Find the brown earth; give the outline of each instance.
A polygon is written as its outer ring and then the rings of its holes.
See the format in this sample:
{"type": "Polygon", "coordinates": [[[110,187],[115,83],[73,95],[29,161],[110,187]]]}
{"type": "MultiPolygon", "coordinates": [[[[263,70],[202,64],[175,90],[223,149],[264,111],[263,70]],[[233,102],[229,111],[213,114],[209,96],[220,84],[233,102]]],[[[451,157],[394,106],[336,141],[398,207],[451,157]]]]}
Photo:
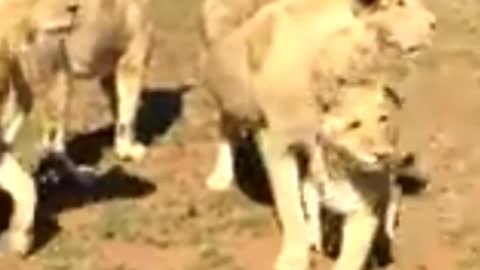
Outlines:
{"type": "MultiPolygon", "coordinates": [[[[270,269],[279,247],[279,230],[273,218],[271,205],[261,200],[260,192],[252,192],[250,179],[258,187],[265,187],[264,179],[248,174],[238,176],[240,187],[224,193],[215,193],[205,190],[204,181],[213,163],[212,131],[212,112],[199,88],[180,95],[179,87],[194,77],[194,63],[198,41],[196,28],[199,0],[153,0],[152,13],[158,21],[157,48],[141,115],[141,129],[151,147],[147,159],[139,164],[121,163],[112,157],[106,131],[93,132],[111,123],[106,97],[98,94],[98,87],[87,82],[76,94],[78,102],[70,129],[86,134],[73,139],[72,148],[82,162],[97,162],[103,173],[102,182],[91,189],[54,189],[43,201],[38,225],[42,243],[27,260],[0,257],[0,269],[85,270],[167,270],[238,269],[261,270],[270,269]],[[58,214],[58,227],[47,219],[47,213],[58,214]],[[104,146],[102,151],[97,150],[100,143],[104,146]]],[[[396,262],[388,269],[407,270],[480,270],[480,217],[474,208],[480,204],[480,144],[476,141],[480,134],[480,99],[480,2],[476,0],[427,0],[438,17],[439,24],[433,47],[412,64],[412,73],[400,87],[407,98],[406,109],[398,116],[402,127],[402,146],[419,154],[420,165],[430,176],[431,184],[425,193],[406,198],[395,248],[396,262]]],[[[331,264],[331,260],[320,256],[313,269],[324,269],[331,264]]]]}

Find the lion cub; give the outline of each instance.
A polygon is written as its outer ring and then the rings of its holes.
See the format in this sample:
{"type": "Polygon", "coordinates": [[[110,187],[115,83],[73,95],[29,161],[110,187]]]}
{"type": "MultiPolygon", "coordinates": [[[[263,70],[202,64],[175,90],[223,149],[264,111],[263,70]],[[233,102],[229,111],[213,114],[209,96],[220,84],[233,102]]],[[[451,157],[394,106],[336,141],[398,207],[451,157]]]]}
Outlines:
{"type": "Polygon", "coordinates": [[[342,88],[341,100],[326,108],[323,123],[325,132],[332,144],[319,141],[322,146],[317,152],[317,157],[312,161],[317,168],[311,171],[310,179],[303,183],[303,194],[312,246],[319,250],[322,239],[321,230],[320,207],[324,207],[328,210],[341,215],[345,218],[340,253],[335,269],[361,269],[365,263],[370,251],[377,230],[382,230],[392,241],[400,196],[400,189],[394,182],[394,175],[396,166],[401,166],[404,156],[396,152],[396,130],[390,119],[389,95],[377,87],[365,86],[358,87],[354,86],[342,88]]]}

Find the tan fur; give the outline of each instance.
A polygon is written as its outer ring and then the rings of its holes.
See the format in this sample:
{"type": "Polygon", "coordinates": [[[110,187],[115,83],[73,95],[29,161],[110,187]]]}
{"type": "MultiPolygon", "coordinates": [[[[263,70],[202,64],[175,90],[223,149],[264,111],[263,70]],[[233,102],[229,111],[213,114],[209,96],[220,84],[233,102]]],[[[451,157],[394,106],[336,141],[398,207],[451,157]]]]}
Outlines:
{"type": "MultiPolygon", "coordinates": [[[[33,178],[3,144],[7,144],[12,143],[16,136],[17,131],[21,128],[25,114],[31,107],[31,94],[29,89],[24,81],[18,60],[17,49],[23,45],[18,37],[24,34],[22,33],[9,33],[1,37],[4,45],[0,50],[0,92],[2,96],[0,101],[1,115],[1,123],[0,130],[2,134],[1,141],[2,146],[0,150],[0,188],[8,193],[12,200],[14,208],[10,218],[10,223],[7,231],[2,234],[0,240],[0,253],[14,253],[22,255],[29,251],[32,243],[32,230],[34,219],[37,197],[33,178]]],[[[16,28],[21,32],[25,28],[16,28]]]]}
{"type": "Polygon", "coordinates": [[[0,133],[0,168],[1,172],[0,187],[9,194],[13,202],[13,210],[9,226],[0,239],[1,252],[10,252],[24,254],[29,251],[32,243],[32,230],[37,200],[34,181],[31,174],[32,165],[40,160],[44,147],[50,147],[57,142],[50,140],[50,130],[62,129],[61,122],[65,114],[65,101],[70,90],[70,74],[64,48],[59,41],[66,36],[75,24],[70,8],[74,1],[42,0],[5,0],[0,5],[0,133]],[[34,102],[34,97],[46,100],[46,102],[34,102]],[[54,49],[55,53],[49,54],[44,48],[54,49]],[[32,119],[36,119],[33,130],[31,126],[32,119]],[[27,136],[18,138],[19,133],[27,136]],[[42,145],[43,140],[46,145],[42,145]]]}
{"type": "MultiPolygon", "coordinates": [[[[114,83],[116,94],[115,152],[120,158],[137,160],[142,158],[146,148],[136,140],[134,129],[136,112],[138,108],[141,90],[144,85],[144,76],[151,48],[153,30],[153,26],[146,14],[147,1],[109,0],[79,0],[75,2],[78,8],[75,18],[74,27],[66,38],[67,58],[71,67],[73,77],[102,79],[115,77],[114,83]]],[[[31,52],[31,58],[36,59],[29,65],[33,67],[31,73],[34,81],[49,77],[48,71],[42,66],[60,56],[59,48],[55,46],[57,37],[52,34],[44,37],[31,52]]],[[[64,17],[61,12],[54,13],[52,6],[58,3],[68,4],[68,0],[49,0],[53,3],[46,2],[39,5],[37,13],[50,12],[48,23],[43,24],[52,29],[63,27],[64,17]]],[[[52,127],[59,138],[55,141],[63,144],[65,114],[52,113],[56,126],[52,127]]],[[[59,91],[51,96],[58,102],[48,106],[60,108],[64,111],[67,104],[68,95],[59,91]]],[[[39,21],[45,21],[42,16],[37,16],[39,21]]],[[[68,106],[75,106],[75,102],[70,102],[68,106]]]]}
{"type": "Polygon", "coordinates": [[[241,26],[245,22],[249,20],[259,9],[268,3],[273,2],[273,0],[205,0],[203,2],[200,15],[199,30],[203,46],[200,51],[200,55],[198,60],[200,68],[205,64],[208,48],[213,44],[222,38],[229,35],[233,30],[241,26]]]}
{"type": "MultiPolygon", "coordinates": [[[[32,109],[33,102],[31,90],[27,81],[27,72],[23,61],[26,53],[37,39],[43,35],[46,29],[33,18],[39,1],[31,0],[8,0],[0,3],[0,120],[0,130],[1,134],[0,143],[0,187],[10,195],[13,203],[13,210],[8,228],[2,235],[0,239],[1,252],[9,252],[24,254],[29,251],[32,243],[32,232],[37,198],[34,181],[28,170],[22,165],[12,153],[10,148],[14,142],[17,134],[23,125],[23,121],[32,109]]],[[[60,68],[51,76],[53,83],[50,87],[56,87],[57,78],[62,77],[66,72],[60,68]]],[[[68,14],[68,10],[64,9],[63,13],[68,14]]],[[[50,0],[42,1],[44,4],[50,0]]]]}
{"type": "MultiPolygon", "coordinates": [[[[307,209],[307,213],[317,213],[319,204],[331,210],[344,215],[346,219],[344,226],[342,249],[334,269],[361,269],[367,258],[375,233],[380,229],[385,233],[391,233],[393,228],[391,215],[396,215],[397,209],[389,209],[389,207],[397,207],[397,196],[393,194],[395,187],[392,173],[382,168],[383,164],[389,164],[388,160],[383,161],[381,157],[389,158],[394,156],[395,141],[391,135],[395,131],[390,119],[390,113],[387,105],[388,97],[383,90],[372,86],[363,87],[344,87],[340,90],[343,98],[324,115],[323,123],[330,132],[329,136],[338,144],[350,150],[355,160],[367,165],[366,167],[356,167],[351,164],[352,160],[338,156],[334,149],[320,145],[323,149],[323,162],[328,173],[309,178],[312,182],[306,182],[304,186],[319,185],[319,197],[305,197],[307,209]],[[381,166],[370,167],[370,164],[377,164],[381,166]],[[378,228],[378,224],[384,224],[382,228],[378,228]]],[[[321,226],[310,219],[308,223],[310,227],[321,226]]],[[[312,244],[316,243],[316,239],[312,239],[312,244]]]]}
{"type": "MultiPolygon", "coordinates": [[[[217,101],[222,113],[222,149],[241,130],[246,128],[253,131],[267,169],[283,231],[282,249],[275,266],[276,270],[308,269],[308,225],[304,219],[300,201],[298,170],[293,152],[289,150],[293,144],[307,145],[307,152],[314,153],[322,149],[314,144],[318,133],[328,133],[334,140],[344,145],[362,163],[377,163],[376,151],[387,152],[391,149],[373,149],[377,146],[384,147],[385,132],[371,132],[377,121],[357,135],[344,137],[335,131],[339,124],[336,118],[322,119],[326,104],[342,103],[342,94],[337,91],[349,85],[361,86],[363,82],[373,83],[375,89],[382,85],[376,75],[379,59],[392,50],[401,55],[420,44],[428,44],[434,17],[421,6],[406,11],[391,2],[389,6],[378,8],[377,4],[366,6],[359,2],[352,6],[352,1],[276,1],[261,8],[252,17],[230,33],[210,45],[207,49],[204,71],[204,83],[217,101]],[[419,25],[405,29],[397,26],[399,9],[406,12],[419,25]],[[399,40],[392,43],[390,39],[384,39],[385,28],[399,40]],[[401,45],[407,35],[410,41],[408,46],[401,45]],[[419,37],[413,43],[411,36],[419,37]],[[336,123],[329,128],[324,125],[336,123]],[[418,29],[422,34],[414,34],[418,29]],[[393,16],[387,16],[391,11],[393,16]]],[[[335,267],[336,270],[359,270],[362,266],[378,222],[371,206],[389,191],[389,182],[383,178],[378,181],[364,181],[358,184],[362,194],[368,192],[368,197],[359,197],[355,189],[345,194],[358,199],[353,205],[357,209],[348,216],[344,234],[347,240],[342,249],[342,254],[335,267]]],[[[374,103],[364,106],[354,103],[356,110],[351,112],[368,119],[378,113],[378,104],[374,103]]],[[[232,180],[214,177],[229,175],[230,164],[223,168],[215,167],[224,173],[212,172],[208,185],[221,187],[232,180]]],[[[363,102],[357,97],[354,102],[363,102]]],[[[223,155],[231,151],[222,150],[223,155]]]]}
{"type": "Polygon", "coordinates": [[[202,5],[201,15],[202,17],[202,22],[200,23],[200,27],[204,43],[210,44],[223,37],[226,36],[254,15],[261,7],[274,0],[205,0],[202,5]]]}
{"type": "Polygon", "coordinates": [[[31,245],[31,230],[36,204],[36,195],[34,182],[27,169],[28,164],[19,164],[17,154],[22,157],[23,153],[11,153],[9,146],[14,144],[26,151],[27,159],[34,163],[41,157],[34,152],[43,143],[40,149],[47,147],[60,152],[64,151],[64,124],[73,75],[104,77],[116,72],[117,80],[118,112],[116,142],[116,153],[125,158],[140,158],[143,154],[143,147],[134,141],[133,122],[143,81],[143,75],[150,46],[151,26],[144,15],[144,6],[146,1],[134,1],[120,0],[114,1],[80,0],[76,1],[58,0],[7,0],[0,3],[0,111],[1,151],[0,168],[1,172],[0,187],[9,193],[13,200],[14,208],[9,228],[0,239],[0,247],[7,252],[26,253],[31,245]],[[23,120],[29,117],[28,126],[33,121],[41,126],[39,131],[26,127],[27,138],[17,138],[17,133],[24,128],[23,120]],[[33,96],[43,101],[33,103],[33,96]]]}
{"type": "Polygon", "coordinates": [[[9,227],[7,231],[3,232],[0,239],[0,252],[13,253],[23,255],[27,253],[31,247],[35,210],[37,203],[37,198],[34,180],[30,174],[24,170],[15,158],[10,153],[6,152],[2,154],[0,165],[0,172],[2,176],[0,180],[0,188],[8,193],[11,197],[14,208],[11,214],[9,227]]]}

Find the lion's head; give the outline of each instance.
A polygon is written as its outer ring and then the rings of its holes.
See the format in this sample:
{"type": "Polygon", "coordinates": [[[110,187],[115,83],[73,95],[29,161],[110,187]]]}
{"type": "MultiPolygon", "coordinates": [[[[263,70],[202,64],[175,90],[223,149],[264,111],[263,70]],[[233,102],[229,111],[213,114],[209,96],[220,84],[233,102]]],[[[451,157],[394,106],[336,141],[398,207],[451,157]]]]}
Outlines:
{"type": "Polygon", "coordinates": [[[402,157],[396,152],[397,136],[397,129],[391,118],[392,108],[392,100],[387,90],[382,91],[376,88],[350,87],[345,87],[342,91],[342,98],[326,107],[324,113],[322,120],[322,129],[325,135],[336,145],[347,151],[350,156],[360,163],[377,168],[381,168],[402,157]]]}

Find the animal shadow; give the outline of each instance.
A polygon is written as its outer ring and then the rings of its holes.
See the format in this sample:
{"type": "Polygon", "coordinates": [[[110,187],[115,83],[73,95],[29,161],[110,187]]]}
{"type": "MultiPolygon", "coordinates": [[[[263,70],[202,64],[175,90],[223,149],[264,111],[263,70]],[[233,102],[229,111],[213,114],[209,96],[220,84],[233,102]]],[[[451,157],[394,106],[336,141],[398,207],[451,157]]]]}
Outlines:
{"type": "Polygon", "coordinates": [[[138,131],[139,140],[148,145],[152,144],[154,138],[159,135],[164,134],[171,125],[181,116],[183,109],[183,96],[192,89],[192,85],[181,85],[173,89],[158,88],[156,89],[150,89],[144,92],[142,98],[142,105],[139,109],[138,114],[138,118],[136,130],[138,131]]]}
{"type": "Polygon", "coordinates": [[[35,175],[38,180],[44,174],[56,169],[57,181],[37,181],[37,187],[39,199],[35,228],[35,238],[33,251],[38,250],[46,244],[61,230],[57,222],[56,218],[58,214],[65,210],[77,208],[110,200],[126,198],[140,198],[152,194],[156,189],[155,185],[146,180],[128,173],[120,166],[113,167],[106,172],[95,177],[89,182],[83,182],[70,175],[58,162],[47,158],[41,165],[35,175]]]}
{"type": "Polygon", "coordinates": [[[420,172],[418,169],[417,159],[415,155],[411,154],[407,158],[404,163],[402,167],[403,167],[398,173],[396,179],[397,184],[401,187],[403,194],[412,196],[417,195],[421,193],[427,189],[430,183],[430,180],[427,174],[420,172]]]}
{"type": "Polygon", "coordinates": [[[258,203],[272,205],[273,203],[273,196],[269,184],[266,169],[264,165],[258,148],[250,136],[246,138],[237,140],[234,147],[235,159],[234,158],[235,179],[240,190],[248,197],[258,203]]]}
{"type": "Polygon", "coordinates": [[[10,216],[9,213],[12,213],[13,209],[13,202],[11,197],[8,193],[1,189],[0,190],[0,214],[1,212],[0,219],[0,231],[3,231],[2,232],[8,228],[9,222],[9,218],[5,218],[10,216]]]}
{"type": "MultiPolygon", "coordinates": [[[[169,127],[180,117],[183,107],[183,95],[191,89],[192,85],[181,85],[170,89],[164,88],[146,89],[142,94],[139,108],[137,112],[136,130],[138,138],[141,142],[147,145],[151,145],[155,137],[164,134],[169,127]]],[[[67,143],[67,151],[69,155],[77,164],[94,165],[102,158],[102,154],[105,148],[113,145],[114,126],[110,125],[91,133],[83,134],[76,136],[67,143]]],[[[110,96],[111,104],[116,104],[114,98],[110,96]]]]}

